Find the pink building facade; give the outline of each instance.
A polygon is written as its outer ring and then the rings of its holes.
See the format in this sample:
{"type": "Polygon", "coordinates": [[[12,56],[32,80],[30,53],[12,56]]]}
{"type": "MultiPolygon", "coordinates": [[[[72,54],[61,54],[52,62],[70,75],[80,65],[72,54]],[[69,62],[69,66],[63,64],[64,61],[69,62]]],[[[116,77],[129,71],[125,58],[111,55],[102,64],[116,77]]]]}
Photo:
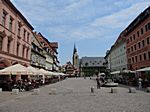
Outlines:
{"type": "Polygon", "coordinates": [[[33,28],[30,24],[26,19],[10,1],[11,0],[0,0],[0,69],[12,65],[16,63],[19,63],[27,66],[30,65],[31,46],[31,39],[33,35],[32,33],[33,29],[33,28]]]}

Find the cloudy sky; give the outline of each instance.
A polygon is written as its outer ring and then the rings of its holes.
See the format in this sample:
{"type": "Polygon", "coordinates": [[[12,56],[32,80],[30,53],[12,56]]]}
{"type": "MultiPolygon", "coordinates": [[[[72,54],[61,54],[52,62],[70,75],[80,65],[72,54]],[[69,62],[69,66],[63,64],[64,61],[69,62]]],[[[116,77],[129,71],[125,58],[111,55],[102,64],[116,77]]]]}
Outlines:
{"type": "Polygon", "coordinates": [[[58,48],[59,56],[60,63],[65,65],[66,61],[72,61],[72,56],[74,44],[75,42],[79,57],[88,56],[105,56],[106,50],[110,48],[116,40],[121,31],[128,26],[129,23],[145,9],[150,5],[150,0],[11,0],[13,3],[23,14],[33,26],[37,32],[41,32],[49,41],[57,41],[59,44],[59,50],[58,48]]]}

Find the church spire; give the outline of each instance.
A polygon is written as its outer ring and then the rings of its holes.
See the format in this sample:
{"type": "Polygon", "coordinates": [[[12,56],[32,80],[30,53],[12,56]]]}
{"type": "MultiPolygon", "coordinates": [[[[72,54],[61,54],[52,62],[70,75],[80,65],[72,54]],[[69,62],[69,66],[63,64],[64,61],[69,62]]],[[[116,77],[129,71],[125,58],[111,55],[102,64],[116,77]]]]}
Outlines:
{"type": "Polygon", "coordinates": [[[74,48],[73,53],[74,55],[77,51],[77,50],[74,42],[74,48]]]}
{"type": "Polygon", "coordinates": [[[72,58],[73,66],[76,67],[78,66],[78,56],[76,46],[74,42],[73,56],[72,58]]]}

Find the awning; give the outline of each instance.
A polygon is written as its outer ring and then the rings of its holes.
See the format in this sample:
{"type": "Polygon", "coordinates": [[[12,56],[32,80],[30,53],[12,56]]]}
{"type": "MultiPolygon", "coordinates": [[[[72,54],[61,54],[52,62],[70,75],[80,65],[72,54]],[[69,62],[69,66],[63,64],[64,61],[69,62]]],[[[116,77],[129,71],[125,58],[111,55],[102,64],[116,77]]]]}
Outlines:
{"type": "Polygon", "coordinates": [[[146,71],[150,71],[150,67],[145,67],[147,68],[144,68],[136,70],[138,72],[146,71]]]}
{"type": "Polygon", "coordinates": [[[16,75],[20,74],[23,75],[27,75],[28,73],[25,66],[24,66],[20,64],[15,64],[17,65],[13,65],[5,68],[1,70],[0,71],[0,75],[11,75],[9,74],[16,75]]]}
{"type": "Polygon", "coordinates": [[[118,74],[122,72],[119,71],[113,71],[115,72],[111,72],[111,74],[118,74]]]}
{"type": "Polygon", "coordinates": [[[39,71],[35,68],[31,66],[27,67],[26,69],[28,73],[28,74],[35,75],[39,75],[39,71]]]}
{"type": "Polygon", "coordinates": [[[41,76],[42,75],[44,74],[45,75],[53,75],[53,72],[47,71],[43,69],[40,69],[39,71],[41,76]]]}
{"type": "Polygon", "coordinates": [[[126,73],[135,73],[135,71],[128,70],[124,70],[121,72],[126,73]]]}

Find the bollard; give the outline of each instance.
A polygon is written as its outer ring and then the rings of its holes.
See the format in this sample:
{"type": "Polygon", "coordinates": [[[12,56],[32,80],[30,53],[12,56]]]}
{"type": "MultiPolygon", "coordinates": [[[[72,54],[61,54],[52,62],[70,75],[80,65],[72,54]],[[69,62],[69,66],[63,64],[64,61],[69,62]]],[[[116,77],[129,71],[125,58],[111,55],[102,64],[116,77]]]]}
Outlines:
{"type": "Polygon", "coordinates": [[[111,88],[111,93],[117,93],[117,89],[115,88],[111,88]]]}
{"type": "Polygon", "coordinates": [[[34,89],[33,91],[33,95],[39,95],[40,91],[39,89],[34,89]]]}
{"type": "Polygon", "coordinates": [[[91,93],[94,93],[94,87],[91,87],[91,93]]]}
{"type": "Polygon", "coordinates": [[[2,88],[0,88],[0,93],[2,93],[2,88]]]}
{"type": "Polygon", "coordinates": [[[148,88],[146,89],[149,94],[150,92],[150,87],[146,87],[148,88]]]}
{"type": "Polygon", "coordinates": [[[12,89],[12,94],[17,95],[19,94],[19,89],[12,89]]]}
{"type": "Polygon", "coordinates": [[[136,89],[132,87],[129,88],[129,93],[136,93],[136,89]]]}

